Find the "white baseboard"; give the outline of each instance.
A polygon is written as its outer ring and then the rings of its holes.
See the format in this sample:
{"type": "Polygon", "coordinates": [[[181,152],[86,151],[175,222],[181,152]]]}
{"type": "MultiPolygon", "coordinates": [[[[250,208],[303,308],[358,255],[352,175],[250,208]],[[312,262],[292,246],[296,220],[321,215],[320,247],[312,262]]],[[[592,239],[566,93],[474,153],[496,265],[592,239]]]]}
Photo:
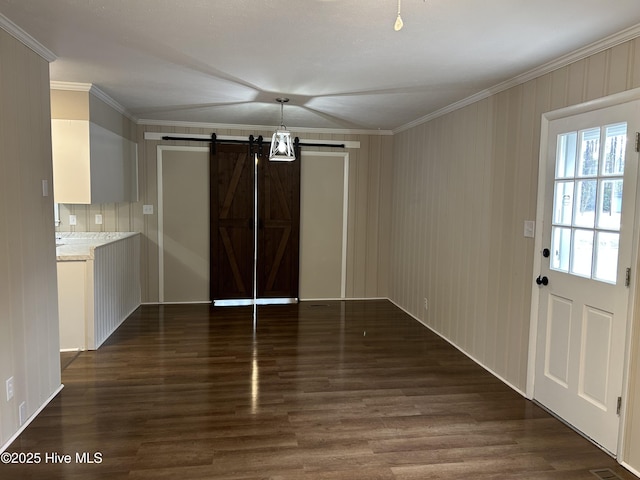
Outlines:
{"type": "Polygon", "coordinates": [[[212,303],[209,301],[190,301],[186,302],[142,302],[139,306],[159,306],[180,305],[209,305],[212,303]]]}
{"type": "Polygon", "coordinates": [[[521,395],[526,398],[528,398],[525,391],[517,387],[497,373],[485,365],[472,355],[467,352],[447,338],[417,317],[392,300],[387,299],[397,307],[427,328],[442,339],[455,348],[478,365],[508,386],[521,395]]]}
{"type": "Polygon", "coordinates": [[[42,411],[55,397],[64,387],[62,383],[41,406],[28,418],[18,430],[5,444],[0,447],[0,453],[3,453],[20,435],[29,425],[42,411]]]}
{"type": "Polygon", "coordinates": [[[632,467],[628,464],[625,462],[623,461],[618,463],[630,472],[637,476],[638,477],[640,477],[640,471],[632,467]]]}

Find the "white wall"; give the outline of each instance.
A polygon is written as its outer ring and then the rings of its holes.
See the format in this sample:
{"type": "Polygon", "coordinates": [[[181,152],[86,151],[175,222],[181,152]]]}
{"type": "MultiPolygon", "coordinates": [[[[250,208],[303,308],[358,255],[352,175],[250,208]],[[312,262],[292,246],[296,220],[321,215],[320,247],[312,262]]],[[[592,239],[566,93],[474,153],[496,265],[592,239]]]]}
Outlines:
{"type": "Polygon", "coordinates": [[[35,414],[60,386],[60,366],[53,207],[49,91],[49,63],[6,32],[0,28],[0,323],[0,450],[20,428],[19,405],[25,401],[27,418],[35,414]],[[5,380],[14,377],[15,394],[8,402],[5,393],[5,380]],[[49,196],[43,197],[42,180],[49,182],[49,196]]]}

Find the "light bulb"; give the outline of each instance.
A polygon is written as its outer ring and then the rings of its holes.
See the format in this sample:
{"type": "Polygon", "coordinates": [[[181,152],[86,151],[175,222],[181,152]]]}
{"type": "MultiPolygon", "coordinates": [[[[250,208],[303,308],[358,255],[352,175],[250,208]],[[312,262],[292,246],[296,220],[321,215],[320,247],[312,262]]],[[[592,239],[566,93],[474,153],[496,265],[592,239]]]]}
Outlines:
{"type": "Polygon", "coordinates": [[[397,31],[401,30],[403,26],[403,22],[399,12],[398,15],[394,25],[394,30],[397,31]]]}

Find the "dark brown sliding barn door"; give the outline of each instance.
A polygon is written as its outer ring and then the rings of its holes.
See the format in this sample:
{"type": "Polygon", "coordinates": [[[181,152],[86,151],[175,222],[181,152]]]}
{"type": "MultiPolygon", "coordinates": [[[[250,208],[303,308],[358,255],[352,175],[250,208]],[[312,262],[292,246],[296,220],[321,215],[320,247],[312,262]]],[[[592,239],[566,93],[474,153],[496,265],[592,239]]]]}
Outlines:
{"type": "Polygon", "coordinates": [[[211,199],[210,211],[211,265],[211,299],[214,303],[219,300],[298,299],[299,285],[300,173],[300,152],[298,147],[295,162],[270,162],[266,155],[259,156],[257,186],[258,223],[257,236],[254,227],[255,192],[256,187],[254,175],[255,161],[248,145],[216,144],[212,150],[210,171],[211,199]],[[254,266],[254,251],[257,245],[257,260],[254,266]],[[256,291],[254,293],[254,267],[256,291]]]}
{"type": "Polygon", "coordinates": [[[254,284],[253,274],[254,268],[254,231],[253,227],[254,209],[254,163],[250,156],[248,147],[244,145],[218,145],[212,149],[210,172],[211,204],[210,208],[211,268],[211,300],[228,299],[252,299],[254,284]]]}
{"type": "Polygon", "coordinates": [[[260,157],[258,171],[258,204],[259,218],[257,276],[257,288],[258,298],[298,298],[299,278],[299,239],[300,217],[300,152],[298,147],[296,154],[296,160],[292,162],[270,162],[266,156],[260,157]]]}

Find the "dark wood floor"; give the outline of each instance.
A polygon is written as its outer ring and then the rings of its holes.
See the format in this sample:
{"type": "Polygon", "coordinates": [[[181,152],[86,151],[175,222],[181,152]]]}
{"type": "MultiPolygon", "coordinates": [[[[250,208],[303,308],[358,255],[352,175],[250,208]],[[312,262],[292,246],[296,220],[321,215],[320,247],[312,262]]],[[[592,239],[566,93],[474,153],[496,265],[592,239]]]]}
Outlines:
{"type": "Polygon", "coordinates": [[[624,479],[636,479],[609,456],[503,384],[387,301],[310,303],[259,308],[255,324],[251,308],[210,309],[206,306],[144,306],[132,315],[98,352],[81,352],[63,371],[64,389],[12,445],[9,452],[72,455],[71,464],[10,465],[0,465],[0,479],[225,479],[271,479],[275,480],[334,479],[596,479],[591,469],[610,468],[624,479]],[[84,454],[102,463],[77,464],[76,453],[84,454]]]}

